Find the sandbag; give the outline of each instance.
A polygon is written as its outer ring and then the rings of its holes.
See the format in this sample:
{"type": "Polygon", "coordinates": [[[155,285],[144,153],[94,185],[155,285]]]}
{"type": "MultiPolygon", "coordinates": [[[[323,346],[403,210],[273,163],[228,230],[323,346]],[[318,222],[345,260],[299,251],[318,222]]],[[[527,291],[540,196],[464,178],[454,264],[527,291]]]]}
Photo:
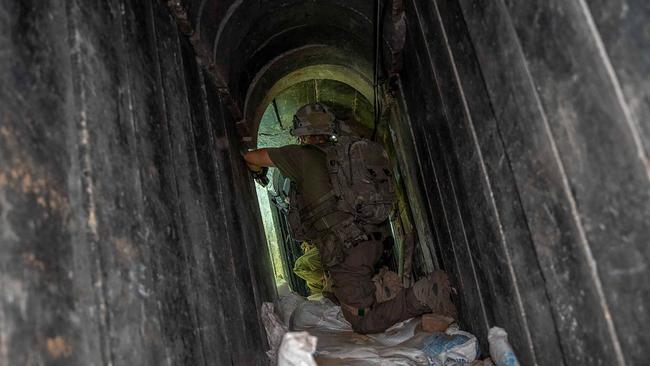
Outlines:
{"type": "Polygon", "coordinates": [[[278,349],[280,346],[284,335],[288,330],[286,326],[275,311],[274,303],[264,302],[261,307],[260,314],[262,322],[266,331],[267,339],[270,349],[266,353],[272,365],[274,364],[277,356],[278,349]]]}
{"type": "Polygon", "coordinates": [[[311,335],[307,332],[287,332],[284,336],[278,352],[278,366],[317,366],[312,354],[315,352],[317,343],[317,338],[311,335]]]}
{"type": "Polygon", "coordinates": [[[426,353],[429,359],[430,366],[447,366],[468,364],[476,360],[480,354],[479,346],[476,337],[470,333],[458,330],[457,327],[451,326],[445,333],[437,332],[424,339],[422,346],[423,351],[426,353]]]}

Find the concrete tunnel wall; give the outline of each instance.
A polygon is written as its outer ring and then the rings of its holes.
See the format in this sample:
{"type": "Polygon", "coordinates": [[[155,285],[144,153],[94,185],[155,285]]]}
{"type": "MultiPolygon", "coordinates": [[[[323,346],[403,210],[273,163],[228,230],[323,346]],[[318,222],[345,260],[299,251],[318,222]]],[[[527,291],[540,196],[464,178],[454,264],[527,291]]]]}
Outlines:
{"type": "Polygon", "coordinates": [[[20,1],[3,2],[0,8],[0,224],[1,252],[0,365],[199,365],[204,364],[227,365],[264,364],[265,337],[257,315],[261,301],[273,299],[274,293],[253,185],[242,163],[234,123],[215,87],[199,69],[188,40],[181,36],[165,4],[157,1],[20,1]]]}
{"type": "MultiPolygon", "coordinates": [[[[281,53],[320,41],[326,50],[339,43],[341,47],[324,55],[332,62],[350,62],[363,75],[373,57],[358,42],[372,36],[372,3],[365,1],[188,1],[186,22],[175,23],[166,4],[156,1],[113,0],[97,4],[75,0],[29,1],[10,0],[0,4],[0,284],[0,364],[265,364],[266,341],[256,312],[261,301],[275,298],[253,188],[240,158],[241,138],[254,131],[243,118],[247,87],[257,71],[281,53]],[[333,24],[347,32],[333,32],[320,20],[291,33],[300,16],[324,10],[333,24]],[[265,29],[274,37],[266,44],[265,29]]],[[[407,0],[403,69],[395,85],[391,124],[414,215],[420,221],[420,273],[439,265],[451,273],[464,326],[484,340],[488,326],[505,327],[523,365],[642,365],[650,340],[646,331],[650,293],[648,262],[650,230],[650,130],[648,5],[641,1],[423,1],[407,0]]],[[[273,71],[278,78],[297,64],[285,63],[273,71]]]]}
{"type": "Polygon", "coordinates": [[[415,137],[414,160],[432,223],[437,260],[452,274],[460,292],[459,300],[463,322],[477,334],[486,334],[488,327],[498,324],[505,327],[523,365],[560,365],[583,364],[622,365],[643,364],[650,339],[644,329],[648,321],[648,259],[650,235],[649,129],[648,48],[639,48],[650,36],[634,26],[650,8],[640,3],[622,2],[617,5],[595,1],[515,2],[517,1],[407,1],[408,28],[401,87],[411,130],[401,131],[403,140],[415,137]]]}

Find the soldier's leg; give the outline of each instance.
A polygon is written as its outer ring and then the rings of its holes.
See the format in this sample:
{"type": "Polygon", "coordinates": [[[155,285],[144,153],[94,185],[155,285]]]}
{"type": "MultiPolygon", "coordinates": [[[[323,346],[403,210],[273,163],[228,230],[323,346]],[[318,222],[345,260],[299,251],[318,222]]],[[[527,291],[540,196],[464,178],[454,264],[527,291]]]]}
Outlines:
{"type": "Polygon", "coordinates": [[[376,304],[368,310],[362,316],[354,313],[354,309],[342,307],[343,313],[346,318],[352,325],[355,332],[363,334],[372,333],[379,333],[384,331],[388,328],[397,323],[430,311],[428,307],[420,303],[414,295],[412,289],[404,289],[394,298],[388,301],[376,304]]]}
{"type": "Polygon", "coordinates": [[[347,252],[342,262],[329,268],[329,272],[333,283],[332,290],[339,301],[349,307],[360,308],[369,308],[375,303],[375,288],[372,278],[374,275],[375,265],[381,256],[382,252],[382,244],[376,241],[366,241],[358,244],[347,252]]]}
{"type": "Polygon", "coordinates": [[[420,280],[411,288],[401,291],[396,298],[379,304],[375,304],[375,286],[372,280],[375,265],[381,256],[382,246],[380,242],[371,241],[358,244],[348,252],[343,262],[329,269],[334,284],[333,289],[335,295],[341,303],[344,316],[349,321],[356,332],[363,333],[374,333],[381,332],[396,323],[427,312],[433,311],[450,316],[455,317],[455,308],[451,302],[449,285],[446,275],[442,272],[438,271],[427,278],[420,280]]]}
{"type": "Polygon", "coordinates": [[[352,323],[356,333],[374,333],[381,332],[396,323],[422,314],[432,312],[457,319],[456,309],[451,300],[451,288],[446,274],[438,270],[426,278],[421,279],[412,287],[401,291],[395,298],[388,301],[376,304],[361,316],[357,311],[355,315],[355,309],[346,308],[342,307],[345,316],[347,310],[346,319],[352,323]]]}
{"type": "Polygon", "coordinates": [[[400,292],[396,298],[380,304],[375,304],[375,286],[372,280],[375,265],[381,256],[383,245],[375,240],[361,243],[349,250],[343,262],[329,269],[334,284],[333,289],[334,293],[342,305],[343,314],[352,325],[355,331],[361,333],[381,332],[396,323],[421,314],[427,311],[427,307],[417,300],[411,289],[400,292]],[[359,314],[359,309],[363,309],[362,315],[359,314]]]}

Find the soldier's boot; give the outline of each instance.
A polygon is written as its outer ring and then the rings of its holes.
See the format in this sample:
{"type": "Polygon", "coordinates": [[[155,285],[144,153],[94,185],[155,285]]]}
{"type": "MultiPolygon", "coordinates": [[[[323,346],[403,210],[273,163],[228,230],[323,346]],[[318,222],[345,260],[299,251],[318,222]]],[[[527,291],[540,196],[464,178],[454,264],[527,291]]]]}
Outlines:
{"type": "Polygon", "coordinates": [[[421,304],[426,306],[431,312],[457,319],[457,310],[451,299],[452,288],[446,273],[440,270],[435,271],[425,278],[418,280],[413,286],[413,292],[415,296],[421,304]]]}

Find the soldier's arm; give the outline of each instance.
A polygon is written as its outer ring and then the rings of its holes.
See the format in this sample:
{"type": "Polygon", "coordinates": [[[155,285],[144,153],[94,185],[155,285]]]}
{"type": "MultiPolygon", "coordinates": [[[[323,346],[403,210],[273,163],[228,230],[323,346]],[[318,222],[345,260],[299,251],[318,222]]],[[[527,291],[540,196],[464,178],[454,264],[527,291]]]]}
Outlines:
{"type": "Polygon", "coordinates": [[[273,167],[274,165],[269,156],[268,152],[266,148],[259,149],[250,151],[244,153],[243,156],[249,168],[253,171],[259,171],[263,167],[273,167]]]}

